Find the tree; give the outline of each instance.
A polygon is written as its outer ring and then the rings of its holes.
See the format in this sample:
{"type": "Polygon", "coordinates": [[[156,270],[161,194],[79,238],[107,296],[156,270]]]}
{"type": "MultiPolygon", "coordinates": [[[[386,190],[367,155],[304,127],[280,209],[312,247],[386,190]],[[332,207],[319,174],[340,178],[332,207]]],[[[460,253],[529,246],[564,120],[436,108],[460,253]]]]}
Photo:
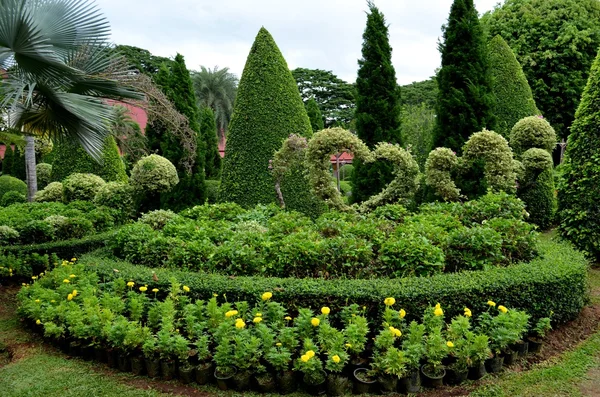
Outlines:
{"type": "Polygon", "coordinates": [[[148,50],[132,46],[124,45],[118,45],[114,48],[114,52],[121,56],[125,57],[131,69],[136,70],[147,75],[152,76],[156,74],[162,64],[171,62],[172,61],[168,58],[152,55],[148,50]]]}
{"type": "Polygon", "coordinates": [[[115,140],[120,152],[127,163],[132,164],[136,162],[142,157],[147,155],[147,141],[146,137],[142,132],[138,123],[131,119],[129,115],[129,111],[126,107],[119,105],[115,105],[115,109],[116,117],[111,126],[111,133],[115,140]]]}
{"type": "Polygon", "coordinates": [[[201,108],[207,107],[213,110],[216,121],[220,138],[224,138],[232,115],[234,103],[237,92],[238,79],[233,73],[229,72],[229,68],[224,68],[220,69],[216,66],[212,69],[201,66],[201,71],[192,71],[191,75],[198,107],[201,108]]]}
{"type": "Polygon", "coordinates": [[[40,1],[2,0],[0,10],[0,69],[6,70],[1,89],[0,108],[7,111],[13,128],[26,134],[26,148],[28,199],[32,200],[37,188],[34,135],[47,136],[78,141],[97,160],[100,156],[104,141],[109,132],[109,124],[115,119],[112,107],[97,98],[110,98],[114,99],[131,98],[141,99],[141,95],[123,86],[120,82],[125,79],[120,71],[111,69],[113,59],[107,44],[110,33],[108,22],[100,13],[93,3],[81,1],[67,2],[55,0],[40,1]]]}
{"type": "Polygon", "coordinates": [[[431,150],[433,149],[433,133],[435,125],[435,111],[424,102],[423,103],[412,105],[405,105],[401,112],[401,124],[402,140],[406,146],[410,145],[412,154],[414,155],[420,167],[423,168],[431,150]]]}
{"type": "MultiPolygon", "coordinates": [[[[357,135],[372,150],[378,142],[385,142],[401,144],[400,123],[400,91],[397,85],[395,71],[391,61],[392,48],[389,43],[389,34],[384,16],[374,4],[368,1],[369,10],[366,27],[363,35],[362,58],[358,61],[359,67],[356,84],[357,88],[356,113],[355,111],[357,135]]],[[[354,164],[352,199],[356,202],[361,202],[378,193],[393,179],[393,165],[388,162],[377,162],[367,165],[359,159],[354,164]]]]}
{"type": "Polygon", "coordinates": [[[355,103],[355,87],[338,77],[330,71],[326,71],[318,69],[297,68],[291,71],[298,86],[301,95],[305,104],[312,98],[316,101],[323,116],[325,127],[329,128],[335,126],[339,126],[347,128],[354,117],[355,103]]]}
{"type": "Polygon", "coordinates": [[[305,105],[306,109],[311,125],[313,132],[317,132],[324,129],[323,117],[319,109],[318,105],[313,97],[307,101],[305,105]]]}
{"type": "Polygon", "coordinates": [[[503,37],[516,55],[530,84],[537,107],[556,129],[560,138],[566,138],[576,110],[597,50],[600,45],[600,2],[596,0],[506,0],[504,4],[485,14],[482,18],[482,22],[490,38],[499,35],[503,37]]]}
{"type": "Polygon", "coordinates": [[[437,106],[437,121],[435,137],[435,146],[447,147],[460,153],[464,144],[473,133],[486,129],[493,129],[495,125],[492,111],[493,101],[487,55],[487,48],[476,10],[472,0],[454,0],[447,23],[443,28],[443,40],[439,45],[441,56],[442,65],[437,78],[439,88],[437,106]]]}
{"type": "Polygon", "coordinates": [[[15,157],[15,152],[10,144],[5,145],[5,150],[4,157],[2,163],[2,175],[12,175],[13,163],[14,165],[15,157]]]}
{"type": "MultiPolygon", "coordinates": [[[[260,28],[247,59],[239,85],[233,114],[229,130],[219,195],[219,200],[223,202],[230,201],[247,208],[276,201],[273,176],[269,172],[270,161],[285,139],[291,134],[307,137],[313,136],[311,126],[295,82],[285,60],[272,37],[266,29],[260,28]]],[[[317,202],[311,198],[307,181],[300,170],[293,170],[280,184],[287,208],[315,215],[317,202]]]]}
{"type": "Polygon", "coordinates": [[[561,223],[560,230],[563,235],[570,240],[580,249],[586,252],[597,261],[600,260],[600,207],[597,202],[600,195],[600,130],[598,126],[600,122],[600,51],[591,70],[591,71],[572,125],[565,154],[562,177],[559,184],[558,199],[561,223]]]}
{"type": "Polygon", "coordinates": [[[494,114],[497,119],[496,131],[507,139],[513,126],[520,120],[528,116],[533,116],[539,113],[532,95],[531,89],[521,67],[512,51],[508,45],[500,35],[496,35],[488,44],[490,66],[492,82],[492,92],[495,98],[493,109],[494,114]]]}
{"type": "Polygon", "coordinates": [[[205,173],[206,179],[210,179],[212,180],[219,179],[221,174],[221,164],[222,160],[219,152],[217,138],[217,130],[214,113],[211,108],[206,107],[201,109],[200,124],[201,136],[206,145],[205,156],[205,173]]]}
{"type": "Polygon", "coordinates": [[[406,85],[400,87],[401,95],[401,102],[403,106],[414,106],[421,105],[423,102],[429,108],[435,108],[438,94],[438,87],[435,75],[427,80],[416,82],[406,85]]]}

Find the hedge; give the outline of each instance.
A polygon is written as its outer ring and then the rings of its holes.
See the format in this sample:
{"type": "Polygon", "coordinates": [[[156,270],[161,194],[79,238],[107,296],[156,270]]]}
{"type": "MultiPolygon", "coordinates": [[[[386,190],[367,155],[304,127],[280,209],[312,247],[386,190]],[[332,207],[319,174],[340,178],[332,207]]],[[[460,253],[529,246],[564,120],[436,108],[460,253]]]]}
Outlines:
{"type": "Polygon", "coordinates": [[[18,245],[0,246],[0,255],[14,254],[17,255],[25,255],[35,253],[42,255],[55,253],[60,258],[65,259],[69,259],[92,251],[105,246],[106,241],[117,231],[114,229],[109,231],[88,236],[81,239],[74,239],[35,244],[18,245]]]}
{"type": "Polygon", "coordinates": [[[489,270],[400,279],[354,280],[335,280],[251,277],[235,277],[194,273],[177,270],[154,269],[102,257],[95,253],[82,256],[79,261],[97,272],[101,280],[109,281],[115,275],[161,291],[168,291],[173,278],[190,287],[195,298],[208,299],[215,293],[225,294],[229,301],[253,301],[265,291],[272,291],[275,299],[293,310],[300,307],[317,308],[321,306],[341,307],[350,303],[366,306],[369,317],[374,321],[378,316],[378,309],[386,297],[394,297],[399,306],[406,310],[410,319],[416,319],[428,305],[443,302],[449,317],[461,314],[465,306],[479,312],[486,310],[487,301],[492,300],[505,306],[527,311],[534,319],[544,317],[553,311],[553,319],[558,323],[563,323],[577,317],[587,300],[587,273],[588,265],[583,254],[572,248],[569,244],[546,237],[539,247],[543,256],[527,263],[489,270]]]}

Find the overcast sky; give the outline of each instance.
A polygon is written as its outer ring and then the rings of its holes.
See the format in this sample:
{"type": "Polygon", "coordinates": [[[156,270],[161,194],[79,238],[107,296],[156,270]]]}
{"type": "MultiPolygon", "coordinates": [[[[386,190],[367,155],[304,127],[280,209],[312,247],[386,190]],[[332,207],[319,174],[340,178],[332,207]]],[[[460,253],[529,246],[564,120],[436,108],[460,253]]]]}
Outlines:
{"type": "MultiPolygon", "coordinates": [[[[262,25],[271,33],[291,68],[300,67],[329,70],[348,82],[356,81],[357,61],[361,55],[362,36],[366,21],[366,0],[188,0],[95,0],[112,25],[112,41],[118,44],[132,45],[147,49],[156,55],[173,57],[178,52],[184,55],[188,69],[199,69],[199,65],[227,67],[239,77],[243,70],[247,55],[258,30],[262,25]]],[[[441,26],[447,20],[452,0],[374,0],[375,4],[384,14],[389,25],[390,40],[393,51],[393,60],[399,84],[427,79],[441,63],[436,43],[441,35],[441,26]]],[[[474,0],[478,10],[481,14],[492,9],[499,0],[474,0]]]]}

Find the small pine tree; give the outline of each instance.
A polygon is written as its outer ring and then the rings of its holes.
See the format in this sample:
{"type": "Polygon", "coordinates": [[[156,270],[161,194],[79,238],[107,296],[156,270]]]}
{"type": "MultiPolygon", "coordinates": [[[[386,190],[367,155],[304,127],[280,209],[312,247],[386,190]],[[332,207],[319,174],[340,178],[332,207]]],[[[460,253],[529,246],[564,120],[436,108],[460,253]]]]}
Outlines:
{"type": "Polygon", "coordinates": [[[221,170],[221,159],[218,148],[217,131],[215,116],[211,108],[203,108],[201,111],[200,123],[201,135],[203,140],[206,145],[205,156],[205,173],[206,179],[215,180],[220,178],[221,170]]]}
{"type": "MultiPolygon", "coordinates": [[[[395,71],[391,59],[392,49],[389,43],[389,37],[388,28],[384,16],[373,3],[368,1],[369,10],[366,27],[363,35],[362,58],[358,61],[359,69],[356,83],[357,91],[356,108],[355,115],[357,136],[372,150],[378,142],[385,142],[402,144],[400,128],[400,91],[397,84],[395,71]]],[[[354,164],[352,198],[354,202],[361,202],[378,193],[393,180],[393,165],[385,162],[376,162],[368,165],[358,160],[354,164]]]]}
{"type": "Polygon", "coordinates": [[[600,207],[597,202],[600,195],[600,130],[598,126],[600,122],[600,51],[593,65],[577,111],[575,117],[568,140],[562,177],[559,188],[558,198],[561,222],[560,228],[562,235],[571,240],[580,249],[586,251],[595,261],[600,260],[600,207]]]}
{"type": "Polygon", "coordinates": [[[2,163],[2,175],[11,175],[13,166],[15,153],[11,145],[6,145],[6,148],[4,156],[2,163]]]}
{"type": "Polygon", "coordinates": [[[536,115],[540,113],[536,106],[531,89],[520,64],[515,55],[506,42],[501,36],[497,35],[488,43],[489,58],[491,74],[492,90],[495,100],[493,111],[497,119],[497,124],[496,131],[507,139],[513,126],[524,117],[536,115]]]}
{"type": "Polygon", "coordinates": [[[317,132],[324,129],[324,122],[322,114],[319,108],[317,103],[314,98],[311,98],[305,103],[307,114],[309,118],[313,132],[317,132]]]}
{"type": "Polygon", "coordinates": [[[482,28],[480,24],[478,14],[472,0],[454,0],[447,23],[443,28],[443,42],[439,45],[442,61],[442,65],[437,78],[439,88],[437,107],[437,123],[435,133],[435,147],[447,147],[461,154],[464,143],[469,139],[471,134],[486,128],[490,130],[495,129],[495,119],[492,112],[493,104],[493,97],[491,93],[491,78],[488,65],[487,49],[482,28]]]}

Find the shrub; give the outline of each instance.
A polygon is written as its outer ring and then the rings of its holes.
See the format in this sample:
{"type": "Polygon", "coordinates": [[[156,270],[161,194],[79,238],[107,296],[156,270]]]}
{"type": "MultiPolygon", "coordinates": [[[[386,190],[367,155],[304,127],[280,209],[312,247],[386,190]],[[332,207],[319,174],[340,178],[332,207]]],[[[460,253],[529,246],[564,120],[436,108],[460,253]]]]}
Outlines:
{"type": "Polygon", "coordinates": [[[534,226],[524,221],[514,219],[498,218],[494,218],[484,223],[485,225],[499,233],[502,239],[502,244],[501,248],[502,252],[503,262],[508,263],[524,262],[532,260],[537,254],[537,233],[534,226]]]}
{"type": "Polygon", "coordinates": [[[12,228],[8,226],[2,225],[0,225],[0,245],[12,244],[16,242],[19,238],[20,236],[19,232],[12,228]]]}
{"type": "Polygon", "coordinates": [[[231,221],[238,218],[236,217],[247,212],[246,210],[236,203],[229,202],[227,203],[221,203],[213,205],[208,205],[196,206],[190,209],[184,210],[179,214],[185,217],[198,220],[204,219],[211,220],[222,220],[231,221]]]}
{"type": "Polygon", "coordinates": [[[213,204],[217,203],[218,199],[218,193],[220,184],[220,180],[205,180],[206,188],[207,204],[213,204]]]}
{"type": "Polygon", "coordinates": [[[399,223],[403,222],[405,218],[409,215],[409,211],[403,206],[398,204],[388,204],[381,206],[377,207],[374,211],[371,212],[371,216],[378,218],[389,220],[394,222],[399,223]]]}
{"type": "Polygon", "coordinates": [[[0,200],[8,191],[15,191],[24,195],[27,195],[27,187],[26,183],[21,180],[9,175],[2,175],[0,178],[0,200]]]}
{"type": "Polygon", "coordinates": [[[45,221],[39,220],[31,220],[20,227],[19,230],[21,237],[21,242],[24,244],[34,244],[48,242],[54,238],[54,227],[49,223],[45,221]]]}
{"type": "Polygon", "coordinates": [[[523,220],[527,214],[525,210],[524,203],[516,197],[503,192],[495,193],[489,192],[477,200],[473,200],[466,202],[461,206],[456,205],[451,207],[453,213],[460,218],[461,222],[467,226],[476,225],[480,225],[485,221],[500,217],[501,218],[523,220]]]}
{"type": "Polygon", "coordinates": [[[522,163],[525,170],[525,174],[522,182],[519,187],[518,195],[523,201],[529,214],[529,221],[537,225],[543,230],[549,228],[554,221],[557,204],[555,194],[555,189],[553,171],[553,161],[550,153],[542,149],[531,148],[524,152],[522,158],[522,163]]]}
{"type": "Polygon", "coordinates": [[[348,182],[344,181],[340,181],[340,192],[342,196],[346,196],[347,197],[351,195],[352,191],[352,185],[348,182]]]}
{"type": "Polygon", "coordinates": [[[169,210],[158,210],[150,212],[144,214],[139,218],[139,222],[151,226],[155,230],[160,230],[164,228],[167,223],[179,217],[177,214],[169,210]]]}
{"type": "Polygon", "coordinates": [[[425,164],[425,172],[427,185],[434,189],[436,194],[446,201],[457,201],[460,197],[460,191],[457,187],[452,179],[452,174],[458,166],[459,161],[455,152],[448,148],[437,148],[430,152],[425,164]]]}
{"type": "Polygon", "coordinates": [[[106,182],[99,176],[92,174],[84,174],[76,173],[68,176],[63,182],[63,190],[64,200],[67,202],[78,200],[92,201],[99,190],[106,182]]]}
{"type": "Polygon", "coordinates": [[[402,234],[400,238],[391,238],[382,245],[379,259],[384,266],[392,272],[393,276],[397,277],[416,276],[428,276],[442,272],[444,265],[444,255],[442,249],[434,245],[426,238],[417,234],[402,234]]]}
{"type": "Polygon", "coordinates": [[[64,190],[62,182],[50,182],[44,189],[37,192],[34,197],[34,202],[59,202],[63,200],[63,190],[64,190]]]}
{"type": "Polygon", "coordinates": [[[58,240],[78,239],[90,234],[94,231],[93,223],[89,220],[81,217],[69,218],[60,215],[56,216],[47,217],[44,221],[53,226],[53,237],[58,240]]]}
{"type": "Polygon", "coordinates": [[[106,206],[118,211],[120,220],[124,220],[134,216],[135,212],[135,206],[134,191],[133,187],[128,184],[119,182],[109,182],[99,188],[94,198],[94,204],[101,206],[106,206]]]}
{"type": "Polygon", "coordinates": [[[150,194],[166,192],[172,189],[179,181],[176,168],[170,161],[163,157],[155,154],[152,154],[141,159],[136,163],[131,172],[130,183],[136,190],[150,194]]]}
{"type": "Polygon", "coordinates": [[[353,176],[354,169],[353,165],[349,164],[347,164],[340,167],[340,174],[341,180],[346,181],[350,181],[352,178],[352,174],[353,176]]]}
{"type": "Polygon", "coordinates": [[[554,129],[542,116],[530,116],[522,119],[517,122],[512,129],[510,137],[510,145],[517,156],[521,156],[526,150],[533,148],[540,148],[552,153],[556,146],[557,137],[554,129]]]}
{"type": "Polygon", "coordinates": [[[451,232],[448,238],[448,245],[446,251],[446,265],[448,269],[452,271],[471,270],[483,270],[502,262],[502,238],[500,234],[493,229],[488,227],[473,227],[471,228],[464,228],[451,232]]]}
{"type": "Polygon", "coordinates": [[[27,199],[25,195],[17,191],[12,190],[14,191],[9,191],[4,194],[0,200],[0,206],[4,206],[4,207],[17,203],[23,203],[27,202],[27,199]]]}
{"type": "Polygon", "coordinates": [[[36,166],[37,185],[38,189],[42,189],[46,187],[50,183],[51,179],[52,165],[47,163],[38,163],[36,166]]]}

